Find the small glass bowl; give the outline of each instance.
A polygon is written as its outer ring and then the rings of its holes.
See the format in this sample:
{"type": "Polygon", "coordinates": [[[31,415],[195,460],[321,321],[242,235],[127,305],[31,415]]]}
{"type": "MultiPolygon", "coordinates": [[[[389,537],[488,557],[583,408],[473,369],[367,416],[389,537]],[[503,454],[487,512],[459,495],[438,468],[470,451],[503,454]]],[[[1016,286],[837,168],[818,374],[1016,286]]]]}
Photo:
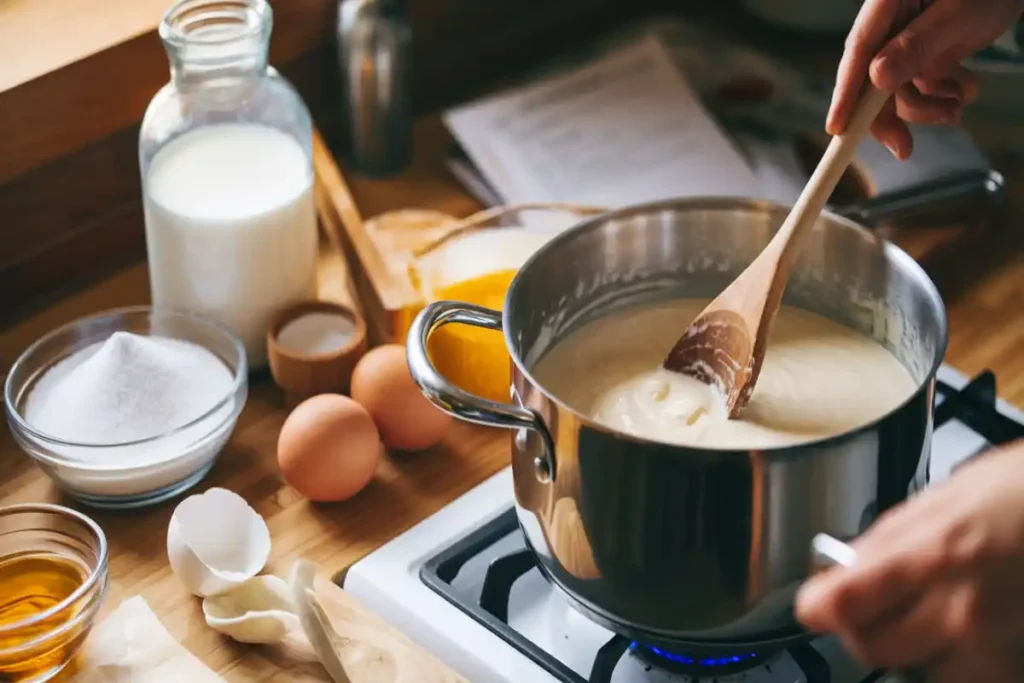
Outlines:
{"type": "Polygon", "coordinates": [[[91,506],[110,509],[138,508],[162,502],[194,486],[208,473],[232,433],[247,398],[247,359],[241,340],[219,324],[197,313],[161,308],[135,307],[115,310],[75,321],[50,332],[29,347],[13,365],[4,386],[4,401],[9,425],[18,444],[63,491],[91,506]],[[233,375],[233,384],[216,406],[188,424],[159,435],[136,441],[106,444],[75,444],[36,430],[23,417],[24,404],[35,383],[57,363],[80,349],[102,341],[117,331],[178,339],[196,344],[216,355],[233,375]],[[94,455],[99,451],[106,451],[102,463],[94,455]]]}
{"type": "MultiPolygon", "coordinates": [[[[17,583],[12,566],[15,561],[37,560],[43,566],[47,556],[56,556],[80,568],[83,582],[67,596],[44,610],[14,621],[0,620],[0,680],[16,683],[39,683],[52,679],[73,659],[92,628],[106,591],[108,571],[107,541],[101,528],[87,516],[62,506],[49,504],[24,504],[0,508],[0,584],[0,615],[17,583]]],[[[32,574],[31,581],[38,586],[46,586],[47,573],[32,574]]],[[[50,584],[60,580],[51,576],[50,584]]],[[[37,587],[35,593],[45,592],[37,587]]]]}

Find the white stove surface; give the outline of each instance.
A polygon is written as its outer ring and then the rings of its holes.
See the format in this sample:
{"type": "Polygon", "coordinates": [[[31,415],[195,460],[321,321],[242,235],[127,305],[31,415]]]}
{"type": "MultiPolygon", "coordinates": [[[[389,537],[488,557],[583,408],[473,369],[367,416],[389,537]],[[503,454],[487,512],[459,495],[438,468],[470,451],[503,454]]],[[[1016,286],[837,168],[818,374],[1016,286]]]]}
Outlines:
{"type": "MultiPolygon", "coordinates": [[[[424,583],[419,574],[426,561],[514,507],[511,468],[504,469],[430,517],[351,566],[344,579],[344,588],[406,635],[474,683],[550,683],[559,680],[513,646],[455,606],[424,583]]],[[[513,584],[509,601],[508,624],[587,681],[598,650],[612,638],[612,633],[579,613],[533,567],[513,584]]],[[[986,440],[965,425],[955,420],[937,429],[932,442],[931,481],[941,480],[962,460],[984,449],[986,440]]],[[[520,532],[516,528],[479,555],[466,562],[450,585],[475,603],[490,561],[525,546],[520,532]]],[[[803,674],[787,652],[766,664],[734,675],[718,675],[715,683],[806,683],[803,674]]],[[[671,683],[700,680],[659,671],[628,654],[619,659],[611,683],[671,683]]],[[[859,683],[870,673],[851,661],[832,638],[815,641],[814,646],[831,665],[831,683],[859,683]]],[[[966,377],[944,365],[938,378],[958,389],[966,385],[966,377]]],[[[1024,424],[1024,414],[1005,402],[999,400],[1000,411],[1024,424]]]]}

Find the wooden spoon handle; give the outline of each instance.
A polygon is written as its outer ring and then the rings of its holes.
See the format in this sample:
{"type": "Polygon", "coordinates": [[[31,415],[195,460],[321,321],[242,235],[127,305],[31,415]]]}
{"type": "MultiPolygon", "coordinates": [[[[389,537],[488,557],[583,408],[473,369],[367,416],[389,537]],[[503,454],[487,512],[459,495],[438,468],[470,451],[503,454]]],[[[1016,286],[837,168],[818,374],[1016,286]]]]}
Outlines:
{"type": "Polygon", "coordinates": [[[781,250],[779,268],[786,276],[805,236],[816,221],[852,160],[861,141],[891,95],[880,90],[868,83],[860,98],[844,132],[832,138],[823,156],[783,225],[775,237],[781,250]]]}

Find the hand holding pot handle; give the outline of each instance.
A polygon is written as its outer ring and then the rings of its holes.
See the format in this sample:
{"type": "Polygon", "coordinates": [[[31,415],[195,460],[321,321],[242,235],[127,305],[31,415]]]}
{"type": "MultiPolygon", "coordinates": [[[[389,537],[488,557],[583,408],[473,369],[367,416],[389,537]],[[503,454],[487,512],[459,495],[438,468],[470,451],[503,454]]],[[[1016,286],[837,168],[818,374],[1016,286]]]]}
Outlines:
{"type": "MultiPolygon", "coordinates": [[[[816,561],[822,566],[832,566],[836,565],[849,567],[855,565],[857,561],[857,552],[853,547],[827,534],[819,533],[812,540],[812,552],[816,561]]],[[[905,669],[889,674],[886,683],[926,683],[927,677],[922,671],[914,669],[905,669]]]]}
{"type": "Polygon", "coordinates": [[[514,404],[500,403],[474,395],[448,382],[438,371],[431,361],[427,350],[429,338],[433,331],[447,324],[459,323],[498,331],[502,329],[501,312],[472,304],[450,301],[438,301],[428,305],[417,315],[409,330],[407,344],[407,360],[412,377],[423,393],[435,406],[458,419],[485,426],[536,431],[544,439],[545,447],[535,463],[539,479],[550,481],[555,477],[555,465],[550,437],[540,418],[533,410],[514,404]]]}
{"type": "Polygon", "coordinates": [[[814,576],[801,587],[794,606],[797,618],[813,631],[836,633],[859,658],[885,668],[927,665],[928,680],[937,683],[967,682],[1006,683],[1024,680],[1024,623],[1020,618],[1024,595],[1024,543],[1024,470],[1019,459],[1024,455],[1024,439],[986,451],[940,485],[931,487],[889,511],[858,538],[853,549],[846,552],[836,541],[818,537],[815,549],[845,567],[814,576]]]}

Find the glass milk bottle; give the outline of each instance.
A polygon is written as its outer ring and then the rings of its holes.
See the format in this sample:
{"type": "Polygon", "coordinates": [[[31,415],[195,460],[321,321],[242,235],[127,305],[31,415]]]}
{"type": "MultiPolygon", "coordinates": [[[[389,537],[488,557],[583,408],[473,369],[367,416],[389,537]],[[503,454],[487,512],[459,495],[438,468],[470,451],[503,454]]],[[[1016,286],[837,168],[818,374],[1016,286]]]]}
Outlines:
{"type": "Polygon", "coordinates": [[[142,123],[139,144],[148,260],[153,306],[189,309],[211,316],[235,332],[243,340],[252,369],[266,364],[265,332],[272,314],[286,305],[316,296],[317,224],[313,198],[312,125],[310,114],[294,88],[266,63],[273,16],[266,0],[179,0],[164,15],[159,32],[170,61],[171,80],[152,99],[142,123]]]}

